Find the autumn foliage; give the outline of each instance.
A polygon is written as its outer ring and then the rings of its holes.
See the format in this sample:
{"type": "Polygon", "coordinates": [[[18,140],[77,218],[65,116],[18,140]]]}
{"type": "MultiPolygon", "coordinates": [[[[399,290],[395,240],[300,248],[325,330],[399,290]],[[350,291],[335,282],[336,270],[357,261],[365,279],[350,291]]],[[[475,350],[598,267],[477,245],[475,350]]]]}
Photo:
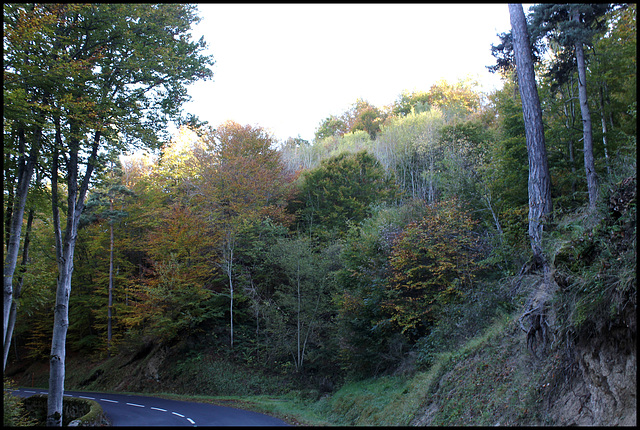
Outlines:
{"type": "Polygon", "coordinates": [[[389,285],[392,295],[386,306],[391,315],[391,321],[411,339],[416,339],[426,334],[429,326],[433,324],[443,306],[459,299],[464,289],[470,287],[475,273],[479,268],[477,260],[479,244],[478,235],[473,231],[475,223],[457,200],[441,201],[427,208],[423,219],[410,223],[395,242],[389,259],[392,273],[389,279],[389,285]]]}

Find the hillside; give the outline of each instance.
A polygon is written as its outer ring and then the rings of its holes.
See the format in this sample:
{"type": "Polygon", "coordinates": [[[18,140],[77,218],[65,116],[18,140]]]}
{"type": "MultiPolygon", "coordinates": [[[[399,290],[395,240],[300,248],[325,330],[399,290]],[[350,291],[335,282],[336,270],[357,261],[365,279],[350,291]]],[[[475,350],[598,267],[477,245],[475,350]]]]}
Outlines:
{"type": "Polygon", "coordinates": [[[63,389],[149,393],[234,403],[308,424],[463,425],[610,425],[635,423],[636,389],[637,52],[636,4],[592,4],[535,4],[525,13],[522,5],[508,4],[513,27],[486,50],[496,61],[487,67],[503,84],[486,92],[474,78],[449,75],[376,106],[363,97],[320,121],[311,142],[296,136],[281,141],[267,124],[242,124],[232,118],[212,125],[183,111],[187,85],[211,76],[203,42],[190,42],[189,27],[198,21],[195,5],[163,4],[151,8],[104,4],[5,4],[7,36],[4,135],[4,385],[50,387],[48,425],[61,423],[63,389]]]}
{"type": "MultiPolygon", "coordinates": [[[[318,385],[303,389],[292,380],[249,371],[222,357],[198,358],[184,361],[179,345],[169,348],[149,346],[90,364],[81,356],[69,357],[68,389],[185,394],[216,402],[234,401],[236,406],[255,409],[279,415],[295,423],[315,425],[451,425],[455,426],[488,425],[519,426],[524,425],[637,425],[636,275],[626,278],[620,264],[635,264],[635,176],[617,184],[610,195],[607,216],[582,235],[569,234],[558,238],[557,277],[562,289],[552,302],[553,324],[550,345],[533,345],[521,327],[522,307],[513,313],[501,313],[485,331],[463,343],[455,350],[436,354],[429,369],[418,371],[410,362],[390,375],[346,383],[330,393],[318,385]],[[582,273],[583,278],[591,276],[613,280],[611,270],[618,274],[612,284],[603,283],[601,299],[590,303],[581,300],[570,280],[578,275],[566,270],[572,244],[586,242],[592,253],[590,259],[600,261],[602,269],[596,273],[582,273]],[[603,259],[602,241],[617,250],[611,260],[603,259]],[[582,306],[589,306],[589,314],[577,320],[582,306]]],[[[21,368],[15,364],[7,371],[20,385],[45,387],[48,376],[46,362],[21,368]]],[[[524,303],[540,278],[539,274],[531,273],[507,279],[518,302],[524,303]]]]}

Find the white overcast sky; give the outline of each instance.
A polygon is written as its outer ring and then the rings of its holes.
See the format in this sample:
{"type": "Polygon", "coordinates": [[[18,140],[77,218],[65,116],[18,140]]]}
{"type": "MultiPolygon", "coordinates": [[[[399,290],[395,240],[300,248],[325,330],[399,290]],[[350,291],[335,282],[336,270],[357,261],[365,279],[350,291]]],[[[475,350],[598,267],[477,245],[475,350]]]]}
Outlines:
{"type": "Polygon", "coordinates": [[[443,78],[452,83],[464,77],[476,78],[486,90],[502,86],[498,77],[489,73],[485,66],[495,64],[489,48],[499,41],[497,34],[511,29],[507,4],[209,4],[197,5],[203,21],[193,28],[192,35],[196,40],[203,36],[208,45],[207,54],[214,55],[213,79],[191,85],[188,90],[193,100],[183,106],[185,111],[196,115],[215,127],[229,119],[244,125],[258,125],[268,130],[279,140],[299,136],[310,141],[321,121],[331,115],[340,115],[360,97],[379,107],[390,104],[405,90],[428,91],[432,84],[443,78]]]}

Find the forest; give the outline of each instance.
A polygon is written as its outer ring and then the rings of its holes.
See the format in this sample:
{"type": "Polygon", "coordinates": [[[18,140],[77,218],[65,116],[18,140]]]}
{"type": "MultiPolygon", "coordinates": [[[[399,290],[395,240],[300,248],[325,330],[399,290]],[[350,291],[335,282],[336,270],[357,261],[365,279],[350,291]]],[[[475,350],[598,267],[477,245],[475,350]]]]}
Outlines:
{"type": "Polygon", "coordinates": [[[531,159],[515,33],[500,34],[501,44],[489,47],[497,62],[486,66],[502,77],[504,87],[486,95],[472,79],[438,81],[422,91],[405,91],[383,107],[361,99],[320,121],[312,142],[294,137],[278,142],[264,127],[227,122],[213,126],[180,111],[189,82],[211,78],[213,59],[202,54],[205,41],[192,41],[184,34],[198,19],[195,5],[53,4],[5,4],[3,197],[4,231],[4,369],[19,375],[33,362],[49,362],[50,416],[56,410],[54,389],[65,384],[65,357],[78,356],[87,362],[127,361],[162,350],[166,368],[180,384],[160,372],[140,385],[150,390],[212,395],[205,370],[229,367],[276,381],[226,389],[214,394],[268,394],[295,388],[331,394],[349,382],[429,370],[439,358],[485,332],[497,319],[511,314],[526,338],[526,353],[542,356],[570,350],[595,328],[623,320],[635,341],[636,289],[636,4],[537,5],[525,14],[541,119],[549,185],[549,209],[540,220],[532,209],[531,159]],[[525,282],[537,276],[556,285],[551,298],[540,299],[540,288],[525,282]],[[553,321],[532,311],[553,308],[553,321]],[[180,129],[170,136],[168,121],[178,121],[180,129]]]}

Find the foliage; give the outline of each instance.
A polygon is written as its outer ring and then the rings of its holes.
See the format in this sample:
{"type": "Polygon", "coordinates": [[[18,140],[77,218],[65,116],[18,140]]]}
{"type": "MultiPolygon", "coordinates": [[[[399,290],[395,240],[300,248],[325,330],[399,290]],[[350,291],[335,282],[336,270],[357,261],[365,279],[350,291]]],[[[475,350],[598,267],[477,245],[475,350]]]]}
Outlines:
{"type": "Polygon", "coordinates": [[[428,100],[429,105],[439,107],[445,114],[448,117],[463,115],[476,111],[480,105],[479,94],[474,90],[478,83],[468,78],[459,80],[456,84],[450,84],[445,80],[441,80],[430,87],[428,100]]]}
{"type": "MultiPolygon", "coordinates": [[[[541,373],[511,366],[519,346],[514,329],[496,344],[495,327],[482,334],[497,316],[517,310],[521,298],[512,287],[530,254],[528,243],[528,163],[521,102],[515,75],[504,68],[503,87],[484,98],[473,81],[437,82],[426,91],[403,92],[392,105],[380,109],[363,100],[321,122],[313,142],[293,137],[279,145],[264,128],[228,122],[213,128],[182,127],[158,154],[123,157],[121,183],[136,194],[119,194],[109,176],[109,153],[100,153],[77,241],[67,349],[103,359],[111,224],[114,231],[114,353],[128,354],[142,344],[172,349],[164,387],[180,392],[246,395],[289,392],[289,397],[326,417],[325,424],[410,424],[428,397],[441,402],[432,423],[485,423],[529,423],[527,416],[541,373]],[[333,396],[309,403],[346,381],[333,396]],[[470,358],[461,369],[458,358],[470,358]]],[[[19,156],[36,147],[38,132],[44,137],[27,206],[36,208],[30,253],[22,275],[24,283],[10,362],[48,357],[57,268],[51,216],[44,215],[52,190],[60,193],[59,210],[67,211],[69,186],[63,183],[52,189],[36,183],[49,175],[58,114],[63,143],[70,142],[72,121],[79,120],[79,166],[87,162],[83,136],[104,119],[104,136],[116,150],[130,143],[159,147],[166,117],[177,113],[172,104],[187,96],[179,87],[159,89],[149,101],[137,89],[154,84],[146,68],[159,58],[153,43],[137,46],[138,23],[125,18],[101,19],[124,11],[123,5],[5,5],[7,28],[4,194],[9,200],[16,190],[19,156]],[[94,50],[77,43],[65,48],[53,46],[59,16],[74,17],[76,27],[59,26],[70,37],[91,27],[87,41],[106,33],[131,38],[132,52],[106,47],[94,50]],[[104,98],[104,87],[116,91],[113,99],[104,98]],[[72,59],[71,46],[83,51],[72,59]],[[76,95],[75,83],[88,91],[76,95]]],[[[594,118],[607,125],[594,133],[596,164],[603,186],[600,220],[582,215],[586,186],[581,177],[581,127],[575,73],[560,67],[571,53],[558,44],[548,43],[549,59],[539,59],[536,72],[543,112],[556,214],[544,230],[543,243],[555,260],[557,277],[563,288],[553,301],[564,336],[570,340],[624,319],[635,304],[635,204],[625,200],[624,211],[603,208],[614,188],[617,201],[628,191],[622,184],[636,169],[635,5],[613,8],[600,17],[607,30],[594,32],[588,52],[590,97],[594,118]],[[565,73],[563,82],[550,79],[549,70],[565,73]]],[[[173,10],[191,16],[191,5],[133,8],[146,19],[157,12],[175,34],[173,10]]],[[[209,58],[189,58],[188,68],[204,75],[209,58]]],[[[500,64],[509,65],[509,35],[504,35],[500,64]]],[[[203,45],[180,39],[195,57],[203,45]]],[[[163,72],[181,67],[171,53],[163,72]]],[[[118,379],[115,364],[109,381],[118,379]]]]}
{"type": "Polygon", "coordinates": [[[347,128],[345,122],[333,115],[324,119],[318,128],[315,133],[315,140],[321,140],[325,138],[342,134],[346,133],[347,128]]]}
{"type": "Polygon", "coordinates": [[[438,164],[442,157],[443,148],[439,139],[439,132],[444,123],[444,118],[440,109],[433,109],[426,112],[393,118],[384,125],[376,140],[373,150],[374,154],[386,171],[392,174],[399,188],[407,200],[425,199],[431,202],[435,200],[439,190],[439,178],[436,172],[440,166],[438,164]]]}
{"type": "MultiPolygon", "coordinates": [[[[306,365],[308,356],[317,355],[317,350],[331,338],[329,321],[333,312],[331,302],[334,286],[331,272],[335,270],[335,250],[330,247],[320,251],[314,249],[309,239],[302,237],[295,237],[291,239],[280,238],[270,250],[270,258],[273,264],[279,266],[282,277],[266,309],[267,327],[272,346],[281,351],[281,359],[291,359],[296,372],[302,372],[306,365]]],[[[314,365],[323,364],[320,360],[314,365]]]]}
{"type": "Polygon", "coordinates": [[[391,315],[390,321],[413,342],[426,334],[435,321],[441,316],[442,306],[459,300],[464,290],[471,287],[478,268],[477,261],[478,239],[473,230],[475,223],[455,200],[441,202],[427,208],[425,215],[420,221],[410,223],[393,244],[390,257],[391,275],[389,279],[389,286],[393,294],[385,305],[391,315]]]}
{"type": "Polygon", "coordinates": [[[637,220],[636,197],[636,179],[634,175],[612,184],[605,194],[609,197],[602,206],[598,215],[591,223],[591,228],[584,228],[585,219],[567,216],[561,221],[555,239],[558,243],[555,258],[556,266],[565,287],[562,294],[562,300],[566,304],[561,311],[564,321],[562,329],[577,332],[589,332],[600,329],[608,321],[624,321],[628,318],[624,310],[635,303],[637,294],[636,267],[636,227],[637,220]]]}
{"type": "Polygon", "coordinates": [[[400,206],[392,205],[382,205],[377,207],[371,217],[356,225],[352,225],[343,239],[340,258],[342,267],[336,274],[336,280],[344,290],[334,299],[339,312],[337,319],[340,353],[340,362],[348,378],[364,378],[389,372],[399,364],[408,348],[407,344],[389,322],[390,315],[383,305],[389,298],[388,279],[391,274],[389,259],[394,241],[408,223],[423,216],[425,208],[423,203],[417,201],[410,204],[400,206]]]}
{"type": "Polygon", "coordinates": [[[23,399],[18,396],[14,396],[11,392],[14,387],[14,383],[5,377],[3,384],[4,388],[3,399],[3,427],[24,427],[36,425],[36,420],[31,418],[23,403],[23,399]]]}
{"type": "Polygon", "coordinates": [[[180,393],[193,395],[197,394],[211,396],[222,396],[226,397],[235,396],[247,397],[253,395],[267,394],[272,396],[280,394],[291,389],[286,382],[279,380],[275,383],[273,377],[254,371],[250,371],[244,366],[233,363],[223,359],[200,352],[189,352],[186,357],[182,357],[173,367],[173,374],[178,383],[174,383],[175,390],[180,393]]]}
{"type": "Polygon", "coordinates": [[[405,116],[411,113],[420,113],[429,110],[430,107],[429,102],[429,93],[422,91],[415,91],[411,92],[404,90],[395,102],[393,103],[392,112],[395,116],[405,116]]]}
{"type": "Polygon", "coordinates": [[[395,190],[392,183],[386,176],[382,168],[375,158],[366,152],[362,151],[355,154],[343,153],[335,157],[323,161],[318,168],[308,171],[303,175],[299,193],[300,204],[297,210],[298,222],[306,229],[316,235],[325,237],[334,233],[340,235],[347,231],[348,223],[357,223],[365,219],[371,212],[371,205],[380,202],[391,201],[395,196],[395,190]]]}
{"type": "Polygon", "coordinates": [[[359,99],[339,117],[332,115],[323,120],[316,130],[315,137],[316,142],[320,141],[329,137],[338,137],[348,133],[354,132],[359,130],[365,131],[373,141],[386,117],[385,113],[365,100],[359,99]]]}

